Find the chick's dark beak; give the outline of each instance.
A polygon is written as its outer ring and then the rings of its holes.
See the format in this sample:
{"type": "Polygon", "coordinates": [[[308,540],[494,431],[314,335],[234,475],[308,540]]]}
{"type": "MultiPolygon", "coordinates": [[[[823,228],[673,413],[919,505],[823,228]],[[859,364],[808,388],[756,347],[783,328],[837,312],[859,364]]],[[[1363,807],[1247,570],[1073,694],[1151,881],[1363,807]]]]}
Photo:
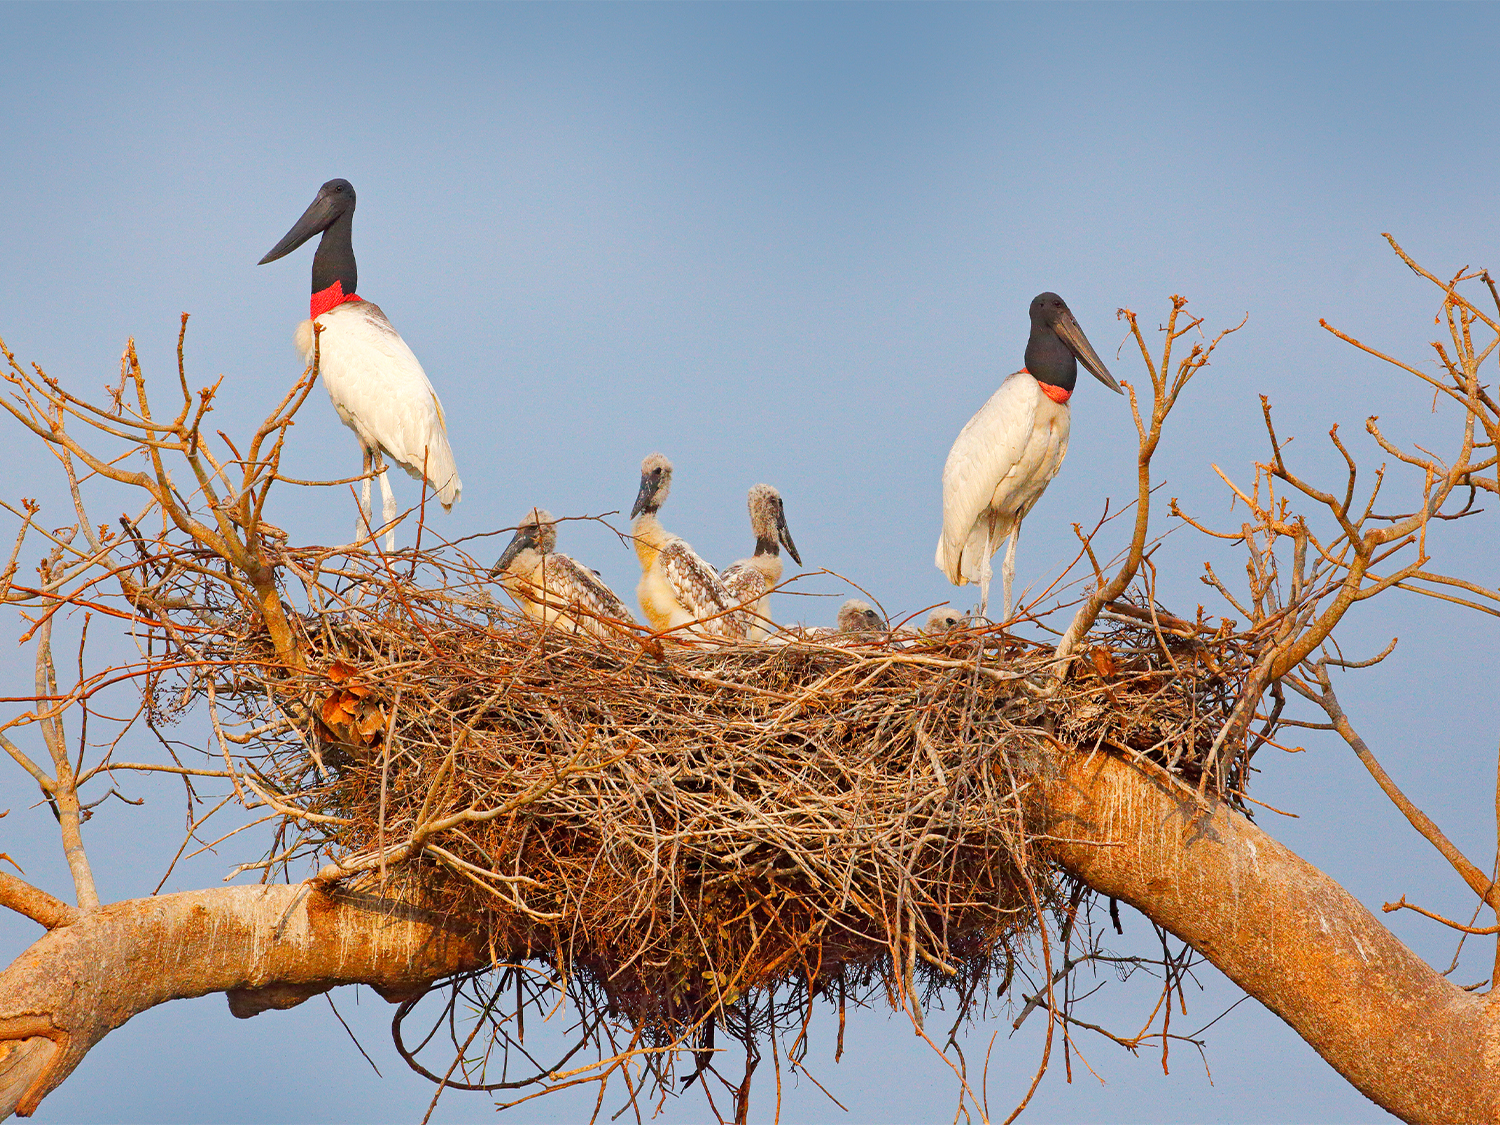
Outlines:
{"type": "Polygon", "coordinates": [[[489,573],[492,579],[504,573],[517,556],[528,547],[537,547],[536,531],[535,527],[526,527],[517,530],[513,538],[500,558],[489,573]]]}
{"type": "Polygon", "coordinates": [[[659,478],[655,478],[650,474],[642,474],[639,491],[630,513],[630,518],[634,519],[650,507],[660,484],[659,478]]]}
{"type": "Polygon", "coordinates": [[[793,541],[787,524],[783,507],[778,504],[776,525],[779,540],[800,568],[802,561],[793,541]]]}

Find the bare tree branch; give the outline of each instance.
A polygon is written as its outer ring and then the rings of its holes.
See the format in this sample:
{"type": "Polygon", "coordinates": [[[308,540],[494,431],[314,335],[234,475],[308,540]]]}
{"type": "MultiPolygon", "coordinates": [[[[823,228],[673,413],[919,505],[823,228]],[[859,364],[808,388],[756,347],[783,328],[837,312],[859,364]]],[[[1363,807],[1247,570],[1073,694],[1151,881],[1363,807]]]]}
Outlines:
{"type": "Polygon", "coordinates": [[[0,871],[0,905],[22,914],[49,929],[74,922],[81,916],[80,911],[24,881],[0,871]]]}

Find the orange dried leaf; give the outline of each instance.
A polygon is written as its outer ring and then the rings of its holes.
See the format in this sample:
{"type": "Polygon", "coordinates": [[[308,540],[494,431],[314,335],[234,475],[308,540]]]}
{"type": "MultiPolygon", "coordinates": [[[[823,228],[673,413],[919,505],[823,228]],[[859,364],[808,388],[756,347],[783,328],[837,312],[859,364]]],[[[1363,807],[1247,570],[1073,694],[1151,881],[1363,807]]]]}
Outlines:
{"type": "Polygon", "coordinates": [[[1117,672],[1117,665],[1112,651],[1102,646],[1095,646],[1090,653],[1096,670],[1101,678],[1113,678],[1117,672]]]}
{"type": "Polygon", "coordinates": [[[386,718],[381,707],[375,706],[368,709],[357,725],[357,729],[364,741],[369,742],[374,734],[384,728],[386,724],[386,718]]]}

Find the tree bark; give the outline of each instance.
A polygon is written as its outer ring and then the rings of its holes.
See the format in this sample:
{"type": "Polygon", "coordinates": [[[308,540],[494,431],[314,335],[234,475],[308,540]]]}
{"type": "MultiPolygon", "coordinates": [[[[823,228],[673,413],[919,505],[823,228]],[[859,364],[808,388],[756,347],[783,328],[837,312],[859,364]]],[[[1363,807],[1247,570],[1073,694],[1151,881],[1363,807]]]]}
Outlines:
{"type": "MultiPolygon", "coordinates": [[[[1345,890],[1231,809],[1215,801],[1202,808],[1194,794],[1114,756],[1060,757],[1055,772],[1040,778],[1031,819],[1055,861],[1096,890],[1127,902],[1193,947],[1284,1021],[1352,1084],[1376,1103],[1407,1122],[1500,1122],[1500,1005],[1457,988],[1416,956],[1345,890]]],[[[402,999],[444,975],[485,965],[489,957],[473,938],[426,914],[372,897],[328,894],[300,885],[207,890],[120,902],[61,921],[0,974],[0,1116],[31,1113],[104,1035],[141,1011],[168,1000],[224,991],[236,1016],[291,1006],[339,984],[368,983],[388,999],[402,999]]]]}
{"type": "Polygon", "coordinates": [[[0,1119],[14,1112],[27,1117],[74,1069],[93,1045],[134,1015],[166,1001],[225,991],[235,1016],[246,1017],[269,1008],[286,1008],[339,984],[367,983],[389,1000],[405,999],[439,977],[486,964],[489,958],[476,941],[433,916],[368,895],[330,895],[303,885],[213,889],[124,901],[99,908],[53,928],[0,973],[0,1119]]]}
{"type": "Polygon", "coordinates": [[[1364,1095],[1407,1122],[1500,1122],[1500,1014],[1490,997],[1473,995],[1452,984],[1408,949],[1347,891],[1221,802],[1201,808],[1195,795],[1114,756],[1067,756],[1039,788],[1036,826],[1064,841],[1045,844],[1055,861],[1097,891],[1124,900],[1197,950],[1245,991],[1275,1013],[1364,1095]]]}

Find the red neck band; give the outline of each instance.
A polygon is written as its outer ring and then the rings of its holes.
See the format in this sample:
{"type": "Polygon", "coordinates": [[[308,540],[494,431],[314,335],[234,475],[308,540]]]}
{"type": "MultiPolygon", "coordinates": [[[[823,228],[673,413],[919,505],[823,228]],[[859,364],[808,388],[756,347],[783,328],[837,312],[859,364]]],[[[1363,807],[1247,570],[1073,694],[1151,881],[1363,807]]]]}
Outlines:
{"type": "MultiPolygon", "coordinates": [[[[1072,391],[1058,386],[1037,380],[1040,390],[1052,401],[1059,404],[1066,404],[1071,397],[1072,391]]],[[[1022,373],[1031,374],[1027,368],[1022,367],[1022,373]]]]}
{"type": "Polygon", "coordinates": [[[315,318],[341,304],[350,301],[359,301],[363,299],[352,293],[347,295],[343,293],[341,280],[336,280],[331,286],[312,294],[310,302],[310,317],[315,318]]]}

